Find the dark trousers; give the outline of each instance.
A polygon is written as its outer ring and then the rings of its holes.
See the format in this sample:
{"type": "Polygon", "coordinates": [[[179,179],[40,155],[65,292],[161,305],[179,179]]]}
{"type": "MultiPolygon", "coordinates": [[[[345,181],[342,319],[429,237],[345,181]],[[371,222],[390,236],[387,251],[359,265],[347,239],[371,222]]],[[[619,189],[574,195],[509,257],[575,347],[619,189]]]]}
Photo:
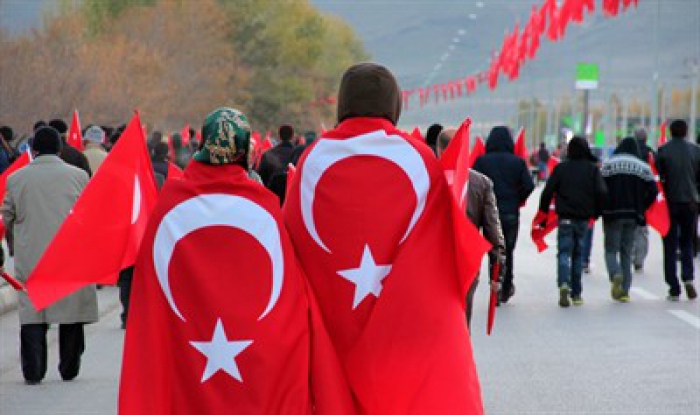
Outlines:
{"type": "Polygon", "coordinates": [[[469,289],[467,294],[466,311],[467,323],[469,328],[471,327],[470,323],[471,321],[473,306],[474,295],[476,291],[479,282],[478,278],[475,278],[469,289]]]}
{"type": "Polygon", "coordinates": [[[121,302],[123,310],[121,314],[121,320],[123,324],[126,324],[128,314],[130,299],[131,288],[134,271],[134,267],[133,266],[120,271],[118,282],[120,302],[121,302]]]}
{"type": "Polygon", "coordinates": [[[513,283],[514,278],[513,269],[514,262],[513,255],[516,245],[519,227],[519,215],[515,214],[501,214],[499,216],[505,241],[506,255],[506,260],[505,264],[506,268],[502,285],[502,293],[508,297],[513,289],[514,284],[513,283]]]}
{"type": "Polygon", "coordinates": [[[558,227],[558,287],[565,285],[570,287],[572,297],[580,296],[582,291],[581,277],[583,265],[583,243],[588,226],[588,220],[583,220],[561,219],[560,217],[558,227]]]}
{"type": "Polygon", "coordinates": [[[671,224],[668,234],[663,240],[664,250],[664,269],[665,279],[669,287],[669,295],[676,296],[680,295],[681,289],[677,274],[677,252],[680,247],[681,255],[681,279],[685,282],[693,281],[694,277],[693,252],[693,242],[696,232],[696,227],[697,208],[694,203],[672,203],[668,202],[671,224]]]}
{"type": "MultiPolygon", "coordinates": [[[[38,324],[27,324],[21,325],[20,337],[21,343],[21,362],[23,374],[27,381],[41,381],[45,376],[47,369],[47,332],[50,325],[43,323],[38,324]]],[[[84,323],[76,323],[72,324],[59,324],[59,372],[63,380],[72,380],[78,375],[80,367],[81,357],[85,349],[84,328],[84,323]]]]}

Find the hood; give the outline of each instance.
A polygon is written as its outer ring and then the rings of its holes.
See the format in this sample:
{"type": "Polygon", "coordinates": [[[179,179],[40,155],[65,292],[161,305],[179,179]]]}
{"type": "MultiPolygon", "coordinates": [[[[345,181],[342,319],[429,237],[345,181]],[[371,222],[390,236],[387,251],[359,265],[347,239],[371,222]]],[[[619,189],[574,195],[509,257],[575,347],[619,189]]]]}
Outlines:
{"type": "Polygon", "coordinates": [[[626,137],[628,138],[623,139],[615,150],[613,154],[625,154],[633,156],[637,158],[641,158],[641,154],[639,145],[637,140],[631,137],[626,137]]]}
{"type": "Polygon", "coordinates": [[[337,115],[338,123],[352,117],[369,117],[384,118],[396,125],[401,112],[401,93],[397,82],[392,73],[386,67],[372,63],[361,63],[351,67],[344,73],[338,94],[337,115]]]}
{"type": "Polygon", "coordinates": [[[581,137],[575,136],[570,141],[567,148],[567,159],[572,160],[576,160],[580,159],[587,160],[595,162],[597,159],[591,152],[587,140],[581,137]]]}
{"type": "Polygon", "coordinates": [[[514,143],[510,129],[505,126],[497,126],[492,129],[487,139],[486,146],[486,153],[499,152],[514,153],[514,143]]]}

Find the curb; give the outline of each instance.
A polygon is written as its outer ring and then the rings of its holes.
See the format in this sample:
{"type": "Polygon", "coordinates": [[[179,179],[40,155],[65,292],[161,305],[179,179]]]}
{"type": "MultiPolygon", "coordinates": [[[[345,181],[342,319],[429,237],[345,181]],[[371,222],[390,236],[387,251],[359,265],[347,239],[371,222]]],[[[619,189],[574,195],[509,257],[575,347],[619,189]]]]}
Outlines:
{"type": "Polygon", "coordinates": [[[17,307],[18,303],[18,299],[17,295],[15,291],[11,286],[2,284],[0,287],[0,315],[14,311],[17,307]]]}

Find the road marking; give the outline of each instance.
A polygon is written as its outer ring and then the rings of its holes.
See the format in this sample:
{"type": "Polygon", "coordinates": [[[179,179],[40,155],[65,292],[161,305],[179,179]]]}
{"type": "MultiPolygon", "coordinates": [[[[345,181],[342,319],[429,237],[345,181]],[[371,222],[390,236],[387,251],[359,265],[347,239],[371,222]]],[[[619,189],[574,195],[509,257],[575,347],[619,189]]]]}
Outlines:
{"type": "Polygon", "coordinates": [[[647,300],[659,300],[658,296],[642,288],[634,287],[633,287],[629,290],[638,296],[643,298],[647,300]]]}
{"type": "Polygon", "coordinates": [[[695,328],[700,330],[700,319],[692,314],[684,310],[668,310],[670,313],[681,320],[686,322],[695,328]]]}

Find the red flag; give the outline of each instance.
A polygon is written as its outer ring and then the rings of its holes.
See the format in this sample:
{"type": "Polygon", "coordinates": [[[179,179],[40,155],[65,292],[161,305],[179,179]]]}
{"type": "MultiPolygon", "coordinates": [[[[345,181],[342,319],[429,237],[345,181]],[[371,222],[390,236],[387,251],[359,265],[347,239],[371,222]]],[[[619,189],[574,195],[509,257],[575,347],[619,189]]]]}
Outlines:
{"type": "Polygon", "coordinates": [[[603,6],[604,14],[609,17],[614,17],[618,15],[620,4],[620,0],[603,0],[603,6]]]}
{"type": "Polygon", "coordinates": [[[308,414],[314,409],[321,413],[350,413],[354,410],[348,389],[303,275],[281,217],[278,199],[247,177],[245,170],[235,165],[213,166],[193,161],[186,168],[184,178],[164,187],[147,229],[136,267],[128,325],[126,333],[119,398],[119,413],[123,415],[176,413],[189,414],[251,413],[268,414],[285,413],[308,414]]]}
{"type": "Polygon", "coordinates": [[[3,273],[0,273],[0,277],[4,279],[9,285],[17,291],[24,291],[25,289],[24,285],[18,280],[9,274],[5,272],[1,272],[3,273]]]}
{"type": "Polygon", "coordinates": [[[332,341],[360,413],[484,413],[464,315],[464,299],[485,251],[469,240],[467,252],[455,241],[464,222],[468,223],[465,213],[457,208],[444,178],[444,172],[428,147],[420,145],[385,119],[357,117],[345,120],[310,147],[300,162],[284,210],[287,226],[320,307],[332,341]]]}
{"type": "Polygon", "coordinates": [[[667,139],[667,124],[665,121],[661,124],[660,129],[660,134],[657,146],[657,148],[660,147],[666,143],[667,139]]]}
{"type": "Polygon", "coordinates": [[[68,129],[67,143],[73,147],[81,151],[84,149],[83,144],[82,133],[80,124],[78,111],[74,110],[72,119],[69,130],[68,129]]]}
{"type": "Polygon", "coordinates": [[[470,138],[469,133],[471,121],[468,117],[459,127],[454,136],[441,156],[440,163],[445,171],[447,181],[451,188],[454,198],[461,210],[466,211],[466,194],[468,187],[469,168],[471,168],[469,154],[470,138]]]}
{"type": "Polygon", "coordinates": [[[650,152],[648,158],[649,165],[654,175],[658,191],[657,199],[649,208],[645,213],[645,218],[648,224],[656,230],[662,237],[666,236],[670,228],[670,217],[669,210],[663,187],[660,182],[658,173],[653,156],[650,152]]]}
{"type": "MultiPolygon", "coordinates": [[[[531,232],[531,237],[539,252],[545,251],[548,247],[544,239],[551,232],[558,226],[558,216],[556,212],[555,203],[553,198],[548,212],[545,216],[542,212],[538,212],[533,221],[531,232]],[[546,226],[540,228],[540,224],[544,221],[546,226]]],[[[555,167],[559,164],[560,160],[558,158],[551,156],[548,162],[548,169],[550,176],[555,167]]]]}
{"type": "Polygon", "coordinates": [[[528,167],[530,166],[528,151],[526,146],[525,133],[525,128],[521,127],[518,133],[515,144],[514,150],[514,154],[524,160],[528,167]]]}
{"type": "Polygon", "coordinates": [[[471,151],[470,155],[470,159],[469,166],[473,166],[477,159],[486,153],[485,149],[485,145],[482,136],[476,136],[475,143],[471,151]]]}
{"type": "Polygon", "coordinates": [[[115,284],[120,270],[134,264],[139,245],[157,196],[156,186],[152,167],[138,114],[136,114],[96,174],[92,178],[35,268],[30,275],[26,284],[29,297],[36,308],[40,310],[83,287],[94,283],[115,284]]]}
{"type": "Polygon", "coordinates": [[[182,169],[181,169],[175,164],[169,161],[168,164],[168,174],[167,179],[170,180],[180,179],[183,177],[184,173],[182,169]]]}
{"type": "MultiPolygon", "coordinates": [[[[7,178],[13,173],[29,164],[31,161],[31,154],[30,149],[24,153],[3,172],[0,176],[0,196],[4,201],[5,191],[6,193],[7,178]]],[[[4,220],[2,220],[2,216],[0,213],[0,240],[4,237],[6,229],[5,230],[4,220]]]]}
{"type": "Polygon", "coordinates": [[[425,142],[425,140],[420,131],[419,127],[415,127],[410,135],[414,138],[420,141],[425,142]]]}
{"type": "Polygon", "coordinates": [[[188,145],[190,141],[190,128],[189,124],[186,124],[181,131],[182,143],[182,147],[184,147],[188,145]]]}
{"type": "Polygon", "coordinates": [[[286,181],[286,192],[285,201],[288,196],[291,185],[291,184],[296,174],[296,166],[290,163],[288,165],[286,181]]]}
{"type": "MultiPolygon", "coordinates": [[[[491,334],[493,326],[495,319],[495,315],[496,307],[498,303],[498,292],[495,288],[491,288],[487,321],[487,335],[491,334]]],[[[491,282],[492,286],[497,286],[500,274],[500,262],[495,262],[492,268],[491,282]]]]}

